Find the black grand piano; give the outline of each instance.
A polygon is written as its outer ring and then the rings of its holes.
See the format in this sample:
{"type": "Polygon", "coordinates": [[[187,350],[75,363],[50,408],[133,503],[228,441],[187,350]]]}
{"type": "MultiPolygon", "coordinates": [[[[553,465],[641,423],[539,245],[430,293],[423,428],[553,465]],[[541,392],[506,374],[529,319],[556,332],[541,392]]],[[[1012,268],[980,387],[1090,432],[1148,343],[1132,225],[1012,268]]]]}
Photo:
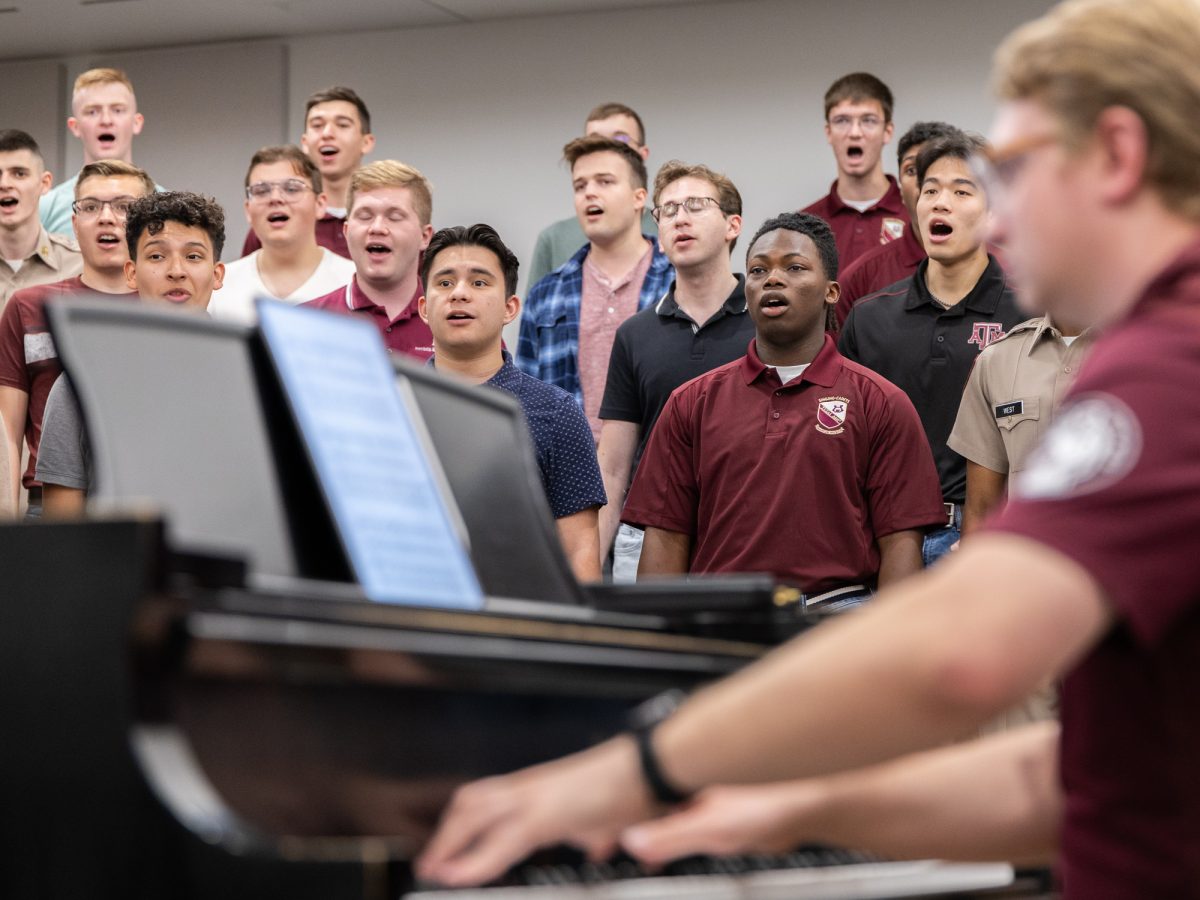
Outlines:
{"type": "MultiPolygon", "coordinates": [[[[52,310],[54,334],[85,411],[96,460],[95,519],[79,524],[12,525],[0,530],[6,589],[0,615],[0,690],[6,733],[0,745],[0,897],[189,897],[394,898],[416,890],[407,866],[458,783],[568,753],[621,731],[649,700],[724,676],[760,656],[781,632],[778,608],[747,632],[722,629],[723,603],[758,602],[761,584],[734,584],[708,617],[607,612],[580,600],[577,585],[560,604],[491,596],[479,553],[436,583],[456,586],[436,601],[391,596],[386,572],[397,561],[364,556],[343,529],[329,483],[345,475],[305,439],[306,421],[278,358],[273,358],[259,331],[99,302],[52,310]],[[480,584],[459,586],[463,570],[478,572],[480,584]],[[156,436],[128,444],[129,429],[156,436]]],[[[565,874],[561,856],[532,867],[526,896],[613,896],[623,883],[642,897],[700,897],[698,884],[738,897],[909,896],[938,887],[925,876],[885,888],[856,887],[843,874],[874,861],[810,851],[782,864],[841,871],[841,887],[777,883],[777,861],[717,865],[703,881],[653,893],[627,864],[592,873],[590,888],[565,874]],[[763,889],[743,892],[757,877],[763,889]]],[[[1003,883],[1012,877],[1007,867],[940,867],[963,888],[1003,883]]],[[[450,537],[467,531],[451,501],[440,525],[450,537]]],[[[436,458],[412,396],[417,446],[436,458]]],[[[562,578],[555,562],[543,562],[528,579],[562,578]]],[[[447,562],[423,549],[427,559],[403,561],[414,568],[447,562]]],[[[430,483],[453,499],[435,462],[430,483]]]]}

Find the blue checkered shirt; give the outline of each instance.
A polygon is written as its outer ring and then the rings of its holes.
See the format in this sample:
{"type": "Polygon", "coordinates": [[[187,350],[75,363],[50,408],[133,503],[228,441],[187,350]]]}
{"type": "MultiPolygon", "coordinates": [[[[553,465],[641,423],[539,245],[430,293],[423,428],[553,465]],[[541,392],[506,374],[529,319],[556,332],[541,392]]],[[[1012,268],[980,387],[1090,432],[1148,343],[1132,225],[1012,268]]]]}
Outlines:
{"type": "MultiPolygon", "coordinates": [[[[541,279],[528,293],[521,321],[515,363],[520,370],[570,393],[582,407],[582,387],[578,372],[579,316],[582,293],[584,261],[591,247],[590,243],[585,245],[565,263],[541,279]]],[[[674,278],[674,270],[654,237],[645,235],[653,244],[651,263],[639,292],[638,309],[643,309],[658,301],[668,290],[674,278]]]]}

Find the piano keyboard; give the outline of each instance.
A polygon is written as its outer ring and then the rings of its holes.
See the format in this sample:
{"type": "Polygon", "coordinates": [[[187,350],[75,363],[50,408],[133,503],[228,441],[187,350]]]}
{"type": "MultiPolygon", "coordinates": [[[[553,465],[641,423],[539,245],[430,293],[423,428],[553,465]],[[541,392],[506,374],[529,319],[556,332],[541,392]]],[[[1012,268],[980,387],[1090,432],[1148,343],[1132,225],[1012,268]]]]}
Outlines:
{"type": "Polygon", "coordinates": [[[632,861],[600,865],[527,867],[518,873],[525,884],[457,890],[420,890],[404,895],[405,900],[617,900],[866,900],[936,895],[1005,887],[1015,880],[1012,866],[1000,863],[951,863],[935,860],[901,861],[856,861],[869,858],[836,850],[811,852],[802,851],[782,857],[700,858],[671,865],[671,875],[649,875],[632,861]],[[836,852],[842,859],[830,858],[836,852]]]}

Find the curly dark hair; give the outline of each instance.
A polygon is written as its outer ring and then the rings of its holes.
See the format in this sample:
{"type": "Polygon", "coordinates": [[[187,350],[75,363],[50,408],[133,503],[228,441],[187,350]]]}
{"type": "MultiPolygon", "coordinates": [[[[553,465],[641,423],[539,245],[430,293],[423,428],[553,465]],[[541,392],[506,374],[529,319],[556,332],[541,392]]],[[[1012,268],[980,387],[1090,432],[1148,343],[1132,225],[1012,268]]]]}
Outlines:
{"type": "Polygon", "coordinates": [[[136,261],[138,241],[144,232],[154,235],[160,233],[167,222],[177,222],[183,225],[202,229],[209,237],[212,244],[215,262],[220,259],[225,240],[224,211],[216,199],[189,192],[159,192],[139,198],[132,203],[126,218],[126,237],[130,258],[136,261]]]}
{"type": "MultiPolygon", "coordinates": [[[[747,262],[755,244],[765,234],[779,230],[790,230],[806,235],[811,239],[818,252],[826,278],[831,282],[837,279],[839,264],[836,242],[831,228],[824,219],[811,214],[796,212],[786,212],[767,220],[756,232],[747,247],[747,262]]],[[[826,330],[831,333],[837,331],[837,325],[834,305],[828,305],[826,312],[826,330]]]]}

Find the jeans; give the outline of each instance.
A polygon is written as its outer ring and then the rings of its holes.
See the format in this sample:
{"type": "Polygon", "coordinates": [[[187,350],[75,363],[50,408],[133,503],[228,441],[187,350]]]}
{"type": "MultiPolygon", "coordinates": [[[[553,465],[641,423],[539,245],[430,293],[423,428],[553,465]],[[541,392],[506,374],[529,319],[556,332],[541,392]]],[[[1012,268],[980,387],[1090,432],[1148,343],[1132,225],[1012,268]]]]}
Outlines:
{"type": "Polygon", "coordinates": [[[922,550],[922,558],[924,566],[928,568],[949,551],[952,546],[959,540],[962,520],[961,506],[956,504],[955,509],[954,525],[940,528],[925,534],[922,550]]]}

